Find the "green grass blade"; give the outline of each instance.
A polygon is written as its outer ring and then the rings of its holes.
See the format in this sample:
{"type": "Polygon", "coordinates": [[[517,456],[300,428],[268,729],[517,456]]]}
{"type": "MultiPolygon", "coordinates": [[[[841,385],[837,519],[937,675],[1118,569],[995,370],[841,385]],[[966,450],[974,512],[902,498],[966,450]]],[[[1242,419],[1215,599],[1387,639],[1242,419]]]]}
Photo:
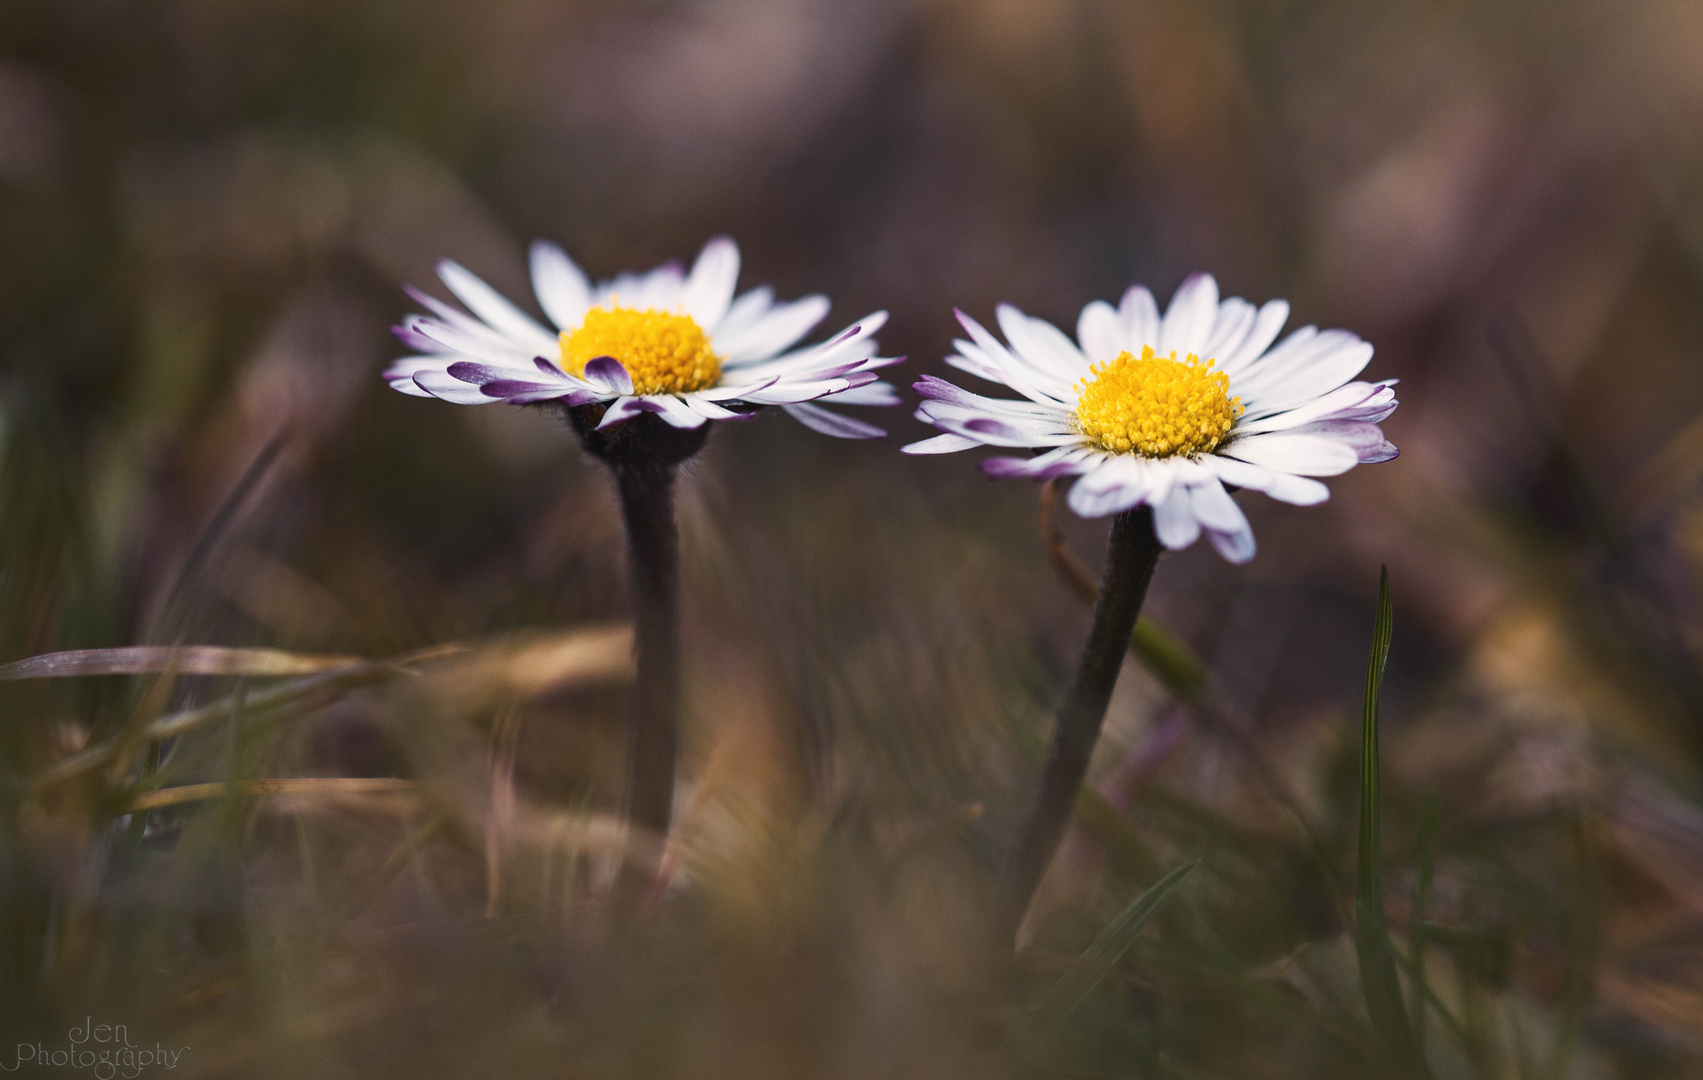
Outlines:
{"type": "Polygon", "coordinates": [[[1057,1022],[1079,1007],[1134,943],[1135,939],[1154,917],[1199,862],[1195,861],[1177,868],[1146,890],[1106,926],[1091,944],[1037,1006],[1036,1015],[1046,1023],[1057,1022]]]}
{"type": "Polygon", "coordinates": [[[1373,1027],[1393,1057],[1410,1075],[1429,1076],[1423,1056],[1409,1024],[1383,907],[1380,855],[1378,704],[1392,636],[1392,610],[1387,569],[1382,574],[1365,690],[1361,762],[1361,809],[1359,821],[1355,943],[1364,998],[1373,1027]]]}
{"type": "Polygon", "coordinates": [[[1204,663],[1187,644],[1149,616],[1141,615],[1132,635],[1129,651],[1165,688],[1181,701],[1199,703],[1206,698],[1209,677],[1204,663]]]}
{"type": "Polygon", "coordinates": [[[1423,1047],[1425,1041],[1426,1019],[1425,1002],[1431,998],[1425,975],[1425,958],[1428,942],[1425,924],[1433,884],[1439,808],[1436,790],[1428,794],[1421,810],[1418,853],[1418,871],[1413,902],[1413,912],[1409,935],[1410,980],[1416,988],[1410,999],[1410,1024],[1417,1043],[1423,1047]]]}

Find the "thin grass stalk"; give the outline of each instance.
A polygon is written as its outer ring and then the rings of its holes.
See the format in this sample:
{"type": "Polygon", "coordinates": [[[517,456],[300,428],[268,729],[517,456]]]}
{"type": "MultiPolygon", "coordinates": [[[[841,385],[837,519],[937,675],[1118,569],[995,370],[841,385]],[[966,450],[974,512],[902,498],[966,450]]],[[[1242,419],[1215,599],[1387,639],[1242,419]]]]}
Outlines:
{"type": "Polygon", "coordinates": [[[1072,685],[1059,712],[1049,755],[1036,801],[1003,876],[1006,927],[1015,933],[1065,832],[1104,720],[1105,713],[1161,550],[1154,528],[1151,508],[1143,507],[1113,517],[1104,581],[1097,598],[1092,626],[1072,685]]]}

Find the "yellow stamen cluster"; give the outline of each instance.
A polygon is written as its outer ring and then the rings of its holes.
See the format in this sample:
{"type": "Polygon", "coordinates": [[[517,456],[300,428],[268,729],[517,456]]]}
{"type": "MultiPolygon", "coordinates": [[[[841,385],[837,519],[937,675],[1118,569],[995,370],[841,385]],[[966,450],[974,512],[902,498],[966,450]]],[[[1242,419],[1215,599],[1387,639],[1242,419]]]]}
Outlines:
{"type": "Polygon", "coordinates": [[[625,367],[633,381],[635,395],[686,393],[718,384],[722,360],[712,351],[709,338],[690,315],[617,307],[590,309],[578,329],[560,335],[562,368],[570,374],[583,375],[588,362],[599,357],[613,357],[625,367]]]}
{"type": "Polygon", "coordinates": [[[1222,442],[1244,411],[1239,399],[1228,396],[1229,376],[1213,369],[1215,362],[1190,354],[1183,360],[1156,356],[1152,347],[1144,347],[1139,358],[1126,351],[1111,361],[1091,366],[1093,377],[1077,383],[1078,401],[1073,418],[1076,428],[1090,441],[1105,450],[1157,458],[1208,453],[1222,442]]]}

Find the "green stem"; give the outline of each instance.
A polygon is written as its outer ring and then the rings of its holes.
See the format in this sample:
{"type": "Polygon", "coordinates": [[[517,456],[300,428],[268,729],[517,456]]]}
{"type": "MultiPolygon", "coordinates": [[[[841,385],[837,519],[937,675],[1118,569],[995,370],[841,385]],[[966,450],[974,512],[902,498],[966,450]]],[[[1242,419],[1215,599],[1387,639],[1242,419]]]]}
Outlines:
{"type": "Polygon", "coordinates": [[[1108,705],[1161,549],[1153,528],[1151,508],[1143,507],[1114,516],[1104,577],[1098,596],[1092,626],[1072,685],[1059,712],[1050,751],[1036,800],[1020,839],[1006,867],[1003,880],[1006,926],[1014,935],[1065,832],[1101,728],[1108,705]]]}

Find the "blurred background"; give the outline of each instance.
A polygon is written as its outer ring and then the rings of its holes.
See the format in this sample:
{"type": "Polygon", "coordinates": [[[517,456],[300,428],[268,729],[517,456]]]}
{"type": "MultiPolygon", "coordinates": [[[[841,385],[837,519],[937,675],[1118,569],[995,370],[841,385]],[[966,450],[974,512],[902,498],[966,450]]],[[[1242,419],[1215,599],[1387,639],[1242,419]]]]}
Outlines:
{"type": "MultiPolygon", "coordinates": [[[[328,684],[153,672],[0,683],[0,1066],[25,1042],[56,1048],[85,1016],[186,1052],[175,1071],[203,1075],[1366,1077],[1385,1074],[1355,981],[1351,922],[1359,707],[1380,564],[1392,575],[1397,629],[1384,705],[1386,904],[1434,1071],[1455,1077],[1699,1077],[1703,1060],[1703,6],[1687,0],[862,0],[362,0],[7,0],[0,21],[0,663],[58,650],[181,644],[270,647],[299,657],[280,677],[461,642],[455,657],[328,684]],[[458,407],[394,394],[379,380],[409,283],[437,292],[433,261],[451,256],[528,306],[525,244],[554,238],[596,278],[693,254],[715,233],[738,238],[745,286],[833,297],[832,328],[886,307],[883,352],[912,357],[898,379],[944,370],[957,306],[985,322],[1002,300],[1071,328],[1083,303],[1211,270],[1227,295],[1291,300],[1295,325],[1345,326],[1378,346],[1368,377],[1403,380],[1388,434],[1403,456],[1332,481],[1333,501],[1308,511],[1244,495],[1261,554],[1232,568],[1202,544],[1161,563],[1148,611],[1211,667],[1214,705],[1188,707],[1132,660],[1113,703],[1094,778],[1115,814],[1066,843],[1011,966],[978,929],[1089,616],[1049,563],[1032,485],[984,481],[970,456],[901,458],[926,429],[894,408],[885,442],[838,443],[772,414],[717,430],[681,488],[690,704],[669,886],[637,902],[616,890],[627,608],[621,536],[609,481],[544,410],[458,407]],[[1174,903],[1081,1007],[1055,1022],[1019,1021],[1112,917],[1167,868],[1202,859],[1174,903]],[[193,796],[185,785],[276,777],[369,781],[193,796]],[[189,715],[179,739],[138,732],[189,715]]],[[[1064,519],[1064,540],[1097,568],[1106,524],[1064,519]]]]}

